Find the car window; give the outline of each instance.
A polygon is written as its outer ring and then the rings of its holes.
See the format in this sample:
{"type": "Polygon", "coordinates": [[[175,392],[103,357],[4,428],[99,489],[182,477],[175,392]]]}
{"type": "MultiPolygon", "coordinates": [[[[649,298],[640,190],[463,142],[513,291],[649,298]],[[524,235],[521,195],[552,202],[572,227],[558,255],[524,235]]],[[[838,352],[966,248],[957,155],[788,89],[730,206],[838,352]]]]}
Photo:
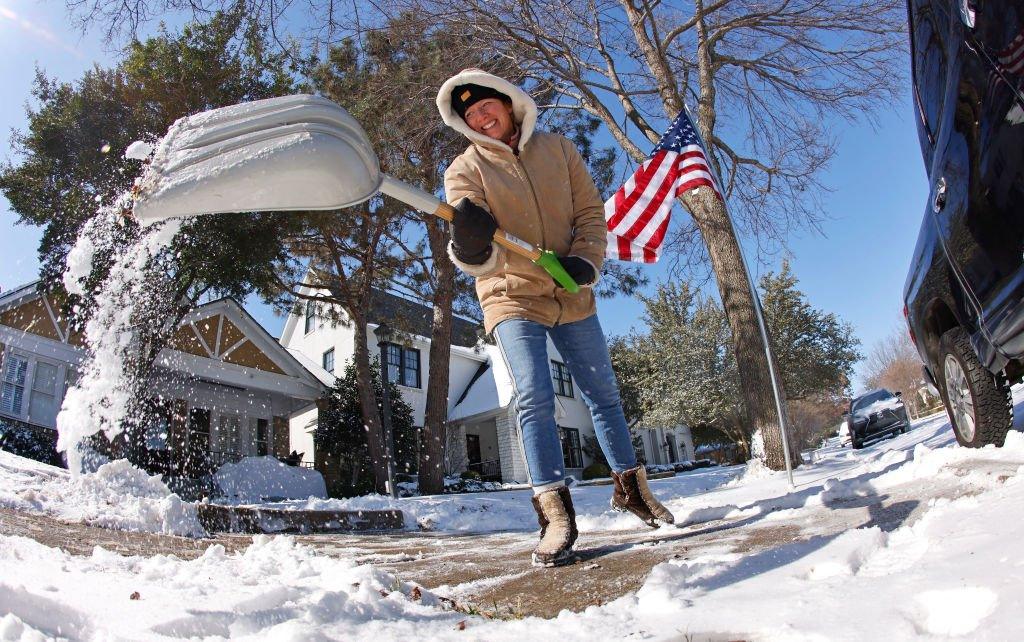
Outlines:
{"type": "Polygon", "coordinates": [[[918,116],[929,136],[930,144],[934,145],[945,93],[947,62],[946,40],[949,29],[948,16],[941,4],[932,0],[911,0],[911,36],[914,84],[914,98],[918,108],[918,116]]]}
{"type": "Polygon", "coordinates": [[[867,407],[879,401],[890,399],[894,397],[891,393],[885,390],[878,390],[857,399],[852,402],[852,411],[867,407]]]}

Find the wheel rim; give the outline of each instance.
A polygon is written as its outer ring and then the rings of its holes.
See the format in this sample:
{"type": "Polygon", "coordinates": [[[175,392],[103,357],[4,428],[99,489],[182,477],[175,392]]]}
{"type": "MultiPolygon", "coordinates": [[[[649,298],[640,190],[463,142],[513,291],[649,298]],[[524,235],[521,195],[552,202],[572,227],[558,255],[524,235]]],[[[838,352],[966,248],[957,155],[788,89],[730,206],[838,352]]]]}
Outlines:
{"type": "Polygon", "coordinates": [[[975,431],[975,412],[974,405],[966,375],[958,360],[952,355],[947,355],[944,363],[945,383],[948,396],[957,429],[964,441],[969,442],[974,439],[975,431]]]}

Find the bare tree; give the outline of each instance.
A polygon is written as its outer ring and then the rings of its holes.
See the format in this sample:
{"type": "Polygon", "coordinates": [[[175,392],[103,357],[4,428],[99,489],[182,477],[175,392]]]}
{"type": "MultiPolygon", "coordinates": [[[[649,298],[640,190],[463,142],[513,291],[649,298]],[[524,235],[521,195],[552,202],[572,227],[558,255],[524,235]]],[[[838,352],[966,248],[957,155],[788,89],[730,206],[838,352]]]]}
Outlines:
{"type": "Polygon", "coordinates": [[[382,282],[386,282],[399,268],[399,259],[389,252],[387,240],[391,228],[401,224],[403,211],[379,202],[357,206],[343,212],[310,213],[303,216],[301,230],[287,239],[291,255],[276,270],[278,281],[278,303],[284,305],[315,306],[315,316],[330,323],[351,323],[354,331],[354,361],[358,386],[359,401],[367,433],[366,438],[377,492],[386,493],[387,469],[387,454],[376,394],[372,384],[373,378],[367,331],[368,315],[382,282]],[[307,262],[310,268],[302,270],[307,262]]]}
{"type": "MultiPolygon", "coordinates": [[[[689,102],[733,214],[742,230],[768,242],[782,242],[793,228],[815,228],[822,221],[820,172],[835,153],[835,145],[824,124],[832,116],[849,118],[872,113],[895,98],[900,77],[895,66],[902,54],[905,6],[897,0],[695,0],[691,3],[643,0],[464,0],[455,7],[441,0],[393,0],[403,7],[415,6],[424,18],[462,27],[468,36],[493,43],[495,55],[506,57],[541,82],[549,82],[562,108],[584,111],[600,119],[614,139],[634,163],[641,163],[666,124],[689,102]]],[[[768,370],[737,236],[725,205],[705,189],[689,192],[680,199],[692,218],[671,239],[675,252],[709,259],[734,336],[748,424],[763,435],[768,466],[781,468],[784,460],[768,370]],[[702,247],[694,253],[694,229],[699,230],[702,247]]]]}
{"type": "Polygon", "coordinates": [[[912,418],[918,417],[924,409],[934,407],[939,401],[927,388],[922,369],[923,364],[902,322],[889,335],[878,341],[872,348],[865,362],[865,381],[868,388],[885,388],[893,392],[902,392],[905,404],[912,418]]]}

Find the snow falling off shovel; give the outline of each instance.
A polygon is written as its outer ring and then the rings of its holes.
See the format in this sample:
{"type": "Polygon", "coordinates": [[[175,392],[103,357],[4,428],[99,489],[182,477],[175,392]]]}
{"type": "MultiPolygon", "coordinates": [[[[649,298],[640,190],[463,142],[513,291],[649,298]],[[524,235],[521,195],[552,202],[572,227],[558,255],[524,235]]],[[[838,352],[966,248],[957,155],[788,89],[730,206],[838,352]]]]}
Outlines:
{"type": "MultiPolygon", "coordinates": [[[[420,210],[451,222],[455,210],[427,192],[381,173],[376,155],[359,123],[339,105],[318,96],[297,95],[256,101],[208,111],[178,120],[169,130],[154,155],[151,166],[137,190],[134,215],[142,223],[214,213],[260,211],[332,210],[357,205],[380,191],[420,210]]],[[[494,242],[542,267],[570,293],[580,289],[551,251],[543,251],[500,229],[493,235],[494,242]]]]}

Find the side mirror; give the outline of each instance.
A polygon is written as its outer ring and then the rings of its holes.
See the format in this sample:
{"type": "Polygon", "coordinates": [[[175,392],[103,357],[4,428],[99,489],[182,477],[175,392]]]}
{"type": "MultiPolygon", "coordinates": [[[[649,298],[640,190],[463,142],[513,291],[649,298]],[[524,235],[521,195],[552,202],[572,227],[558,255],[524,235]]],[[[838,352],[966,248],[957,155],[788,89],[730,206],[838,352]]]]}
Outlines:
{"type": "Polygon", "coordinates": [[[976,22],[976,0],[959,0],[960,17],[963,24],[970,29],[974,29],[976,22]]]}
{"type": "Polygon", "coordinates": [[[850,413],[849,412],[848,410],[844,410],[842,413],[843,418],[844,417],[848,417],[850,413]]]}
{"type": "Polygon", "coordinates": [[[902,393],[901,391],[897,391],[893,394],[898,397],[902,397],[902,393]]]}

